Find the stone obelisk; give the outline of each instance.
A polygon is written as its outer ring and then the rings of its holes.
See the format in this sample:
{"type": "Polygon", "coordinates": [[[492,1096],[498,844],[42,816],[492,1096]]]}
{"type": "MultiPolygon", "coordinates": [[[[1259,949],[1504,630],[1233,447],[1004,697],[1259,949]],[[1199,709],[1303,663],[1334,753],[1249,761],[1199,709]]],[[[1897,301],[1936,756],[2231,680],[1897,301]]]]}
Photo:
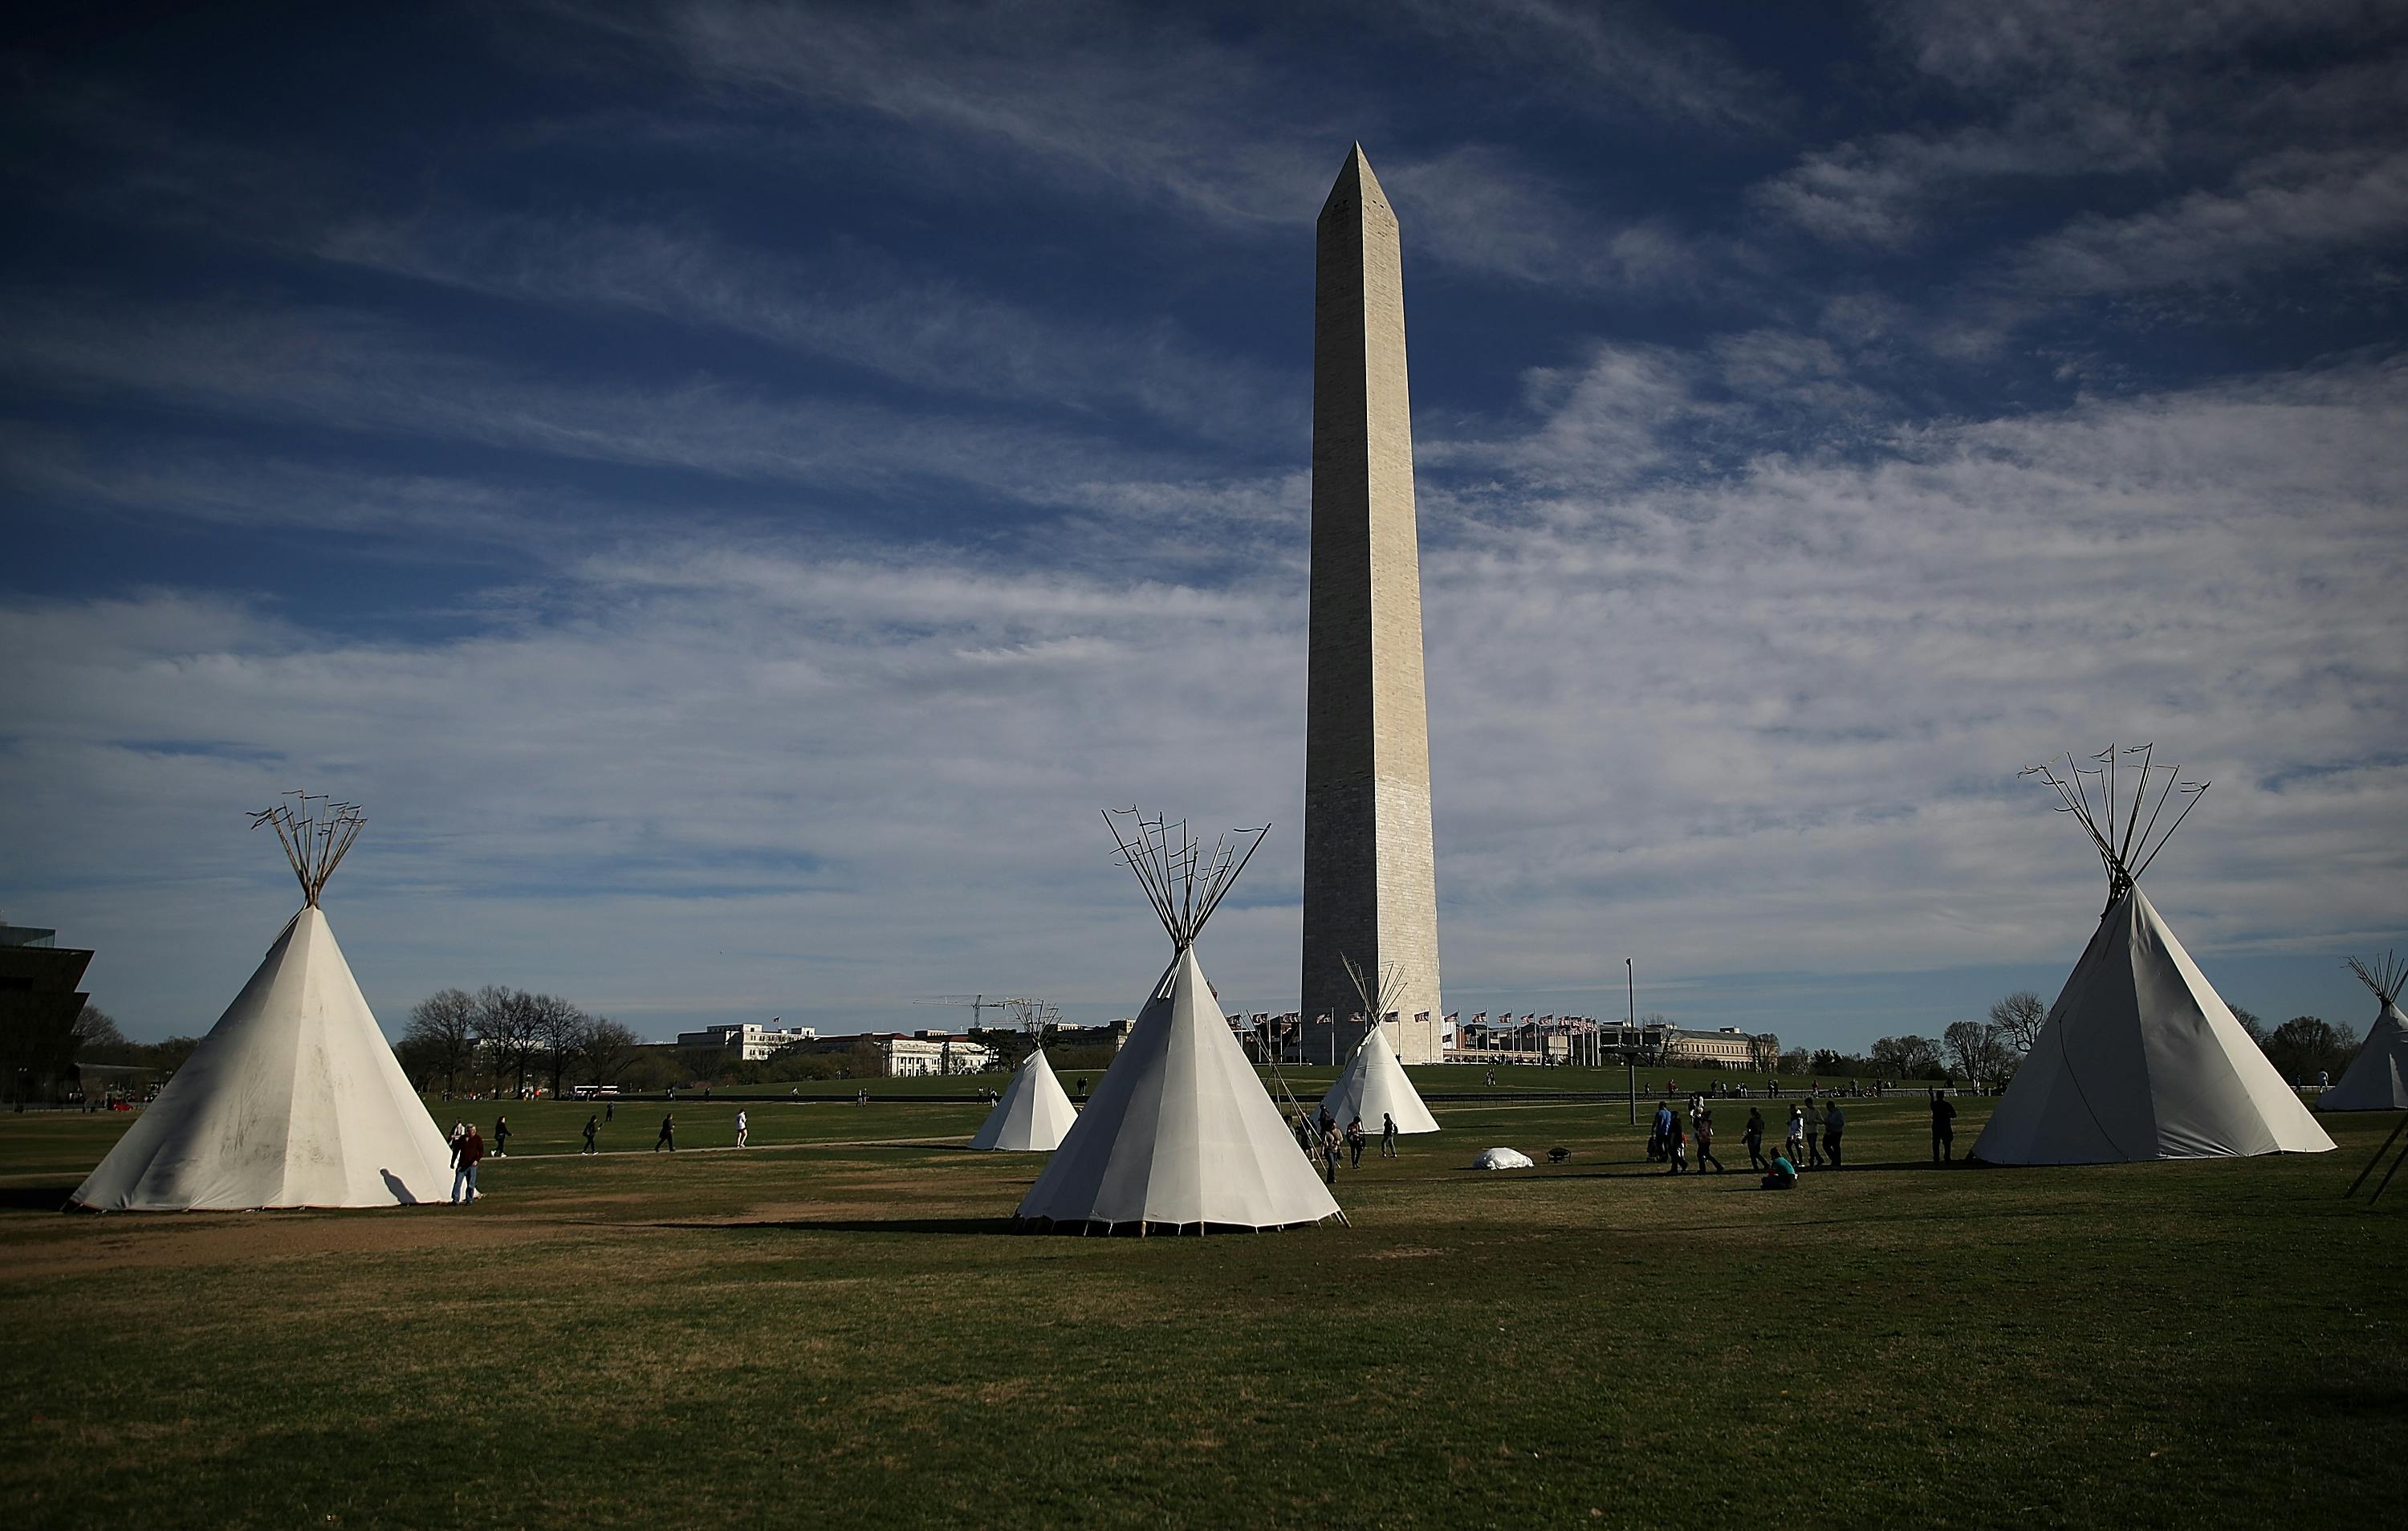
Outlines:
{"type": "Polygon", "coordinates": [[[1440,1059],[1440,1004],[1423,643],[1398,223],[1358,144],[1342,167],[1317,221],[1309,661],[1301,1001],[1310,1062],[1345,1057],[1363,1028],[1353,1019],[1364,1007],[1343,966],[1349,958],[1376,984],[1393,967],[1404,981],[1390,1040],[1406,1063],[1440,1059]],[[1323,1015],[1333,1017],[1335,1034],[1313,1024],[1323,1015]]]}

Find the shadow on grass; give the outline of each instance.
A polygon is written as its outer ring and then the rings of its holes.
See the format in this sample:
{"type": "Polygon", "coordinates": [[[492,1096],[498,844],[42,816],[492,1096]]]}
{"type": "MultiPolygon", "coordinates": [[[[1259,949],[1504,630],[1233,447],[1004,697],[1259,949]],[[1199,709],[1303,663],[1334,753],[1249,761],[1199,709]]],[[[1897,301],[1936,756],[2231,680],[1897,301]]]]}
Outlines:
{"type": "Polygon", "coordinates": [[[76,1189],[74,1184],[50,1186],[0,1188],[0,1210],[36,1211],[59,1211],[66,1209],[68,1200],[76,1189]]]}
{"type": "Polygon", "coordinates": [[[1009,1218],[984,1217],[959,1218],[767,1220],[726,1222],[681,1222],[654,1223],[648,1226],[703,1231],[728,1232],[781,1231],[878,1234],[1019,1235],[1009,1218]]]}
{"type": "MultiPolygon", "coordinates": [[[[1676,1176],[1655,1166],[1602,1169],[1549,1169],[1542,1178],[1606,1178],[1614,1179],[1651,1178],[1708,1180],[1750,1177],[1760,1178],[1763,1172],[1738,1163],[1726,1172],[1687,1170],[1676,1176]]],[[[1943,1165],[1921,1161],[1900,1161],[1868,1163],[1851,1163],[1835,1172],[1828,1167],[1808,1167],[1800,1177],[1809,1179],[1836,1173],[1846,1176],[1945,1171],[1954,1172],[1972,1167],[1962,1159],[1943,1165]]],[[[1477,1172],[1467,1169],[1464,1173],[1486,1175],[1497,1172],[1477,1172]]]]}

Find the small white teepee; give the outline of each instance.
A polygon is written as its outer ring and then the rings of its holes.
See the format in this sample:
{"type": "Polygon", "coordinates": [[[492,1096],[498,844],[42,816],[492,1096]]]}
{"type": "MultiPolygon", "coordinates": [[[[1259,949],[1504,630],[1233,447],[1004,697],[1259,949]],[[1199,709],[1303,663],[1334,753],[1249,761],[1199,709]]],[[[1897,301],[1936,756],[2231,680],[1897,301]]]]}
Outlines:
{"type": "Polygon", "coordinates": [[[2408,1110],[2408,1018],[2397,1004],[2404,979],[2408,979],[2408,963],[2397,963],[2387,955],[2373,969],[2353,958],[2347,965],[2375,993],[2381,1010],[2358,1054],[2339,1081],[2322,1094],[2316,1104],[2319,1111],[2408,1110]]]}
{"type": "Polygon", "coordinates": [[[1385,1032],[1385,1022],[1404,987],[1402,971],[1392,964],[1375,995],[1367,977],[1350,960],[1342,959],[1369,1016],[1377,1017],[1350,1062],[1325,1094],[1318,1109],[1342,1126],[1359,1117],[1369,1134],[1380,1134],[1383,1116],[1392,1118],[1400,1135],[1435,1133],[1440,1129],[1402,1068],[1385,1032]]]}
{"type": "MultiPolygon", "coordinates": [[[[2113,745],[2096,772],[2073,766],[2071,781],[2035,766],[2087,830],[2110,875],[2110,900],[2096,932],[1971,1155],[1990,1164],[2057,1164],[2329,1151],[2334,1147],[2198,968],[2135,881],[2192,805],[2152,842],[2151,830],[2177,784],[2175,768],[2153,766],[2142,748],[2135,794],[2119,830],[2113,745]],[[2140,820],[2152,778],[2167,778],[2145,828],[2140,820]]],[[[2192,802],[2205,787],[2180,784],[2192,802]]]]}
{"type": "Polygon", "coordinates": [[[1198,848],[1181,830],[1175,846],[1163,821],[1140,819],[1133,844],[1113,826],[1115,839],[1174,944],[1174,954],[1123,1047],[1015,1215],[1023,1226],[1062,1232],[1205,1232],[1213,1228],[1265,1231],[1344,1217],[1292,1136],[1222,1014],[1193,950],[1194,940],[1263,835],[1218,845],[1199,870],[1198,848]]]}
{"type": "Polygon", "coordinates": [[[1015,1071],[1003,1094],[972,1138],[969,1146],[975,1149],[1050,1152],[1057,1148],[1077,1119],[1077,1113],[1052,1069],[1041,1047],[1032,1050],[1015,1071]]]}
{"type": "Polygon", "coordinates": [[[348,805],[334,805],[319,819],[303,800],[303,816],[285,807],[254,817],[276,827],[307,898],[243,989],[186,1062],[70,1199],[96,1210],[174,1210],[318,1206],[384,1206],[444,1200],[451,1177],[449,1147],[395,1060],[319,906],[319,893],[364,822],[348,805]]]}

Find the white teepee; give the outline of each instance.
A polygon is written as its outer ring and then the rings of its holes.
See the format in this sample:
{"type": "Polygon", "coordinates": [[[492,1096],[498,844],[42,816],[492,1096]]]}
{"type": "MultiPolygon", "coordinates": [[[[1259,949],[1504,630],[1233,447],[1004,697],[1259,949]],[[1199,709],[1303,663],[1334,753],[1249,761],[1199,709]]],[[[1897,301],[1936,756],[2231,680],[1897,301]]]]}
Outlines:
{"type": "Polygon", "coordinates": [[[1432,1133],[1440,1129],[1404,1072],[1385,1031],[1385,1022],[1404,987],[1402,972],[1392,964],[1375,995],[1366,975],[1349,960],[1342,959],[1363,1002],[1366,1015],[1378,1017],[1352,1059],[1321,1101],[1319,1110],[1342,1126],[1359,1117],[1371,1134],[1381,1134],[1383,1115],[1392,1118],[1400,1135],[1432,1133]]]}
{"type": "Polygon", "coordinates": [[[2348,966],[2376,994],[2381,1011],[2357,1057],[2337,1083],[2324,1092],[2316,1103],[2318,1110],[2408,1110],[2408,1018],[2398,1004],[2403,979],[2408,977],[2408,964],[2396,963],[2387,956],[2374,969],[2352,958],[2348,966]]]}
{"type": "Polygon", "coordinates": [[[345,961],[319,903],[319,891],[364,822],[344,805],[335,805],[322,820],[279,809],[255,820],[276,825],[307,899],[218,1023],[71,1198],[75,1204],[99,1210],[169,1210],[315,1206],[384,1206],[445,1199],[451,1177],[448,1145],[405,1076],[345,961]]]}
{"type": "Polygon", "coordinates": [[[1077,1119],[1077,1113],[1053,1071],[1041,1047],[1034,1048],[1015,1070],[1004,1092],[971,1140],[970,1147],[982,1150],[1051,1151],[1057,1148],[1077,1119]]]}
{"type": "MultiPolygon", "coordinates": [[[[2152,766],[2146,749],[2123,752],[2141,756],[2133,800],[2119,810],[2115,789],[2116,753],[2112,745],[2096,772],[2073,766],[2070,781],[2036,766],[2089,833],[2110,876],[2110,901],[2095,933],[1972,1150],[1972,1157],[1991,1164],[2053,1164],[2328,1151],[2334,1146],[2237,1020],[2135,882],[2192,804],[2153,842],[2151,830],[2177,783],[2175,768],[2152,766]],[[2149,787],[2161,774],[2166,781],[2145,827],[2140,822],[2149,787]]],[[[2204,787],[2179,784],[2193,802],[2204,787]]]]}
{"type": "MultiPolygon", "coordinates": [[[[1194,952],[1193,941],[1245,861],[1226,841],[1199,869],[1197,848],[1181,828],[1140,818],[1134,842],[1113,833],[1173,942],[1175,953],[1119,1053],[1016,1212],[1021,1224],[1057,1231],[1206,1232],[1212,1228],[1260,1230],[1312,1223],[1343,1215],[1300,1149],[1226,1022],[1194,952]]],[[[1264,831],[1256,830],[1243,850],[1249,856],[1264,831]]]]}

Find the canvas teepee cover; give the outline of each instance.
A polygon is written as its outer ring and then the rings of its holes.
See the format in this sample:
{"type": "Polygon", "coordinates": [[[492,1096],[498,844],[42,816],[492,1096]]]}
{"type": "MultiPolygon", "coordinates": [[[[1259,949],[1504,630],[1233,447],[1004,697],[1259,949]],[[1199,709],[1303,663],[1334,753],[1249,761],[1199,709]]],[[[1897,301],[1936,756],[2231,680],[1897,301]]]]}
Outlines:
{"type": "Polygon", "coordinates": [[[971,1140],[970,1147],[982,1150],[1051,1151],[1057,1148],[1078,1116],[1040,1047],[1033,1049],[1016,1069],[1003,1094],[971,1140]]]}
{"type": "Polygon", "coordinates": [[[1378,1134],[1383,1114],[1392,1117],[1400,1134],[1429,1134],[1440,1130],[1398,1060],[1383,1027],[1372,1027],[1351,1062],[1322,1100],[1320,1108],[1342,1126],[1358,1116],[1371,1134],[1378,1134]]]}
{"type": "Polygon", "coordinates": [[[2387,960],[2382,968],[2372,970],[2354,960],[2350,966],[2374,991],[2382,1008],[2358,1054],[2340,1080],[2323,1093],[2316,1104],[2319,1110],[2408,1110],[2408,1018],[2396,1003],[2408,967],[2394,966],[2387,960]]]}
{"type": "Polygon", "coordinates": [[[1291,1134],[1220,1012],[1192,948],[1184,947],[1163,975],[1126,1042],[1017,1211],[1018,1219],[1053,1227],[1275,1228],[1318,1221],[1338,1214],[1337,1205],[1291,1134]]]}
{"type": "Polygon", "coordinates": [[[1973,1157],[1996,1164],[2069,1163],[2326,1151],[2334,1147],[2205,978],[2137,885],[2110,908],[1973,1148],[1973,1157]]]}
{"type": "Polygon", "coordinates": [[[1262,1230],[1312,1223],[1342,1214],[1297,1145],[1223,1017],[1193,949],[1194,938],[1244,862],[1230,847],[1218,846],[1198,871],[1198,850],[1180,828],[1140,818],[1135,842],[1115,837],[1173,941],[1175,953],[1113,1062],[1017,1210],[1022,1224],[1056,1231],[1205,1231],[1213,1227],[1262,1230]]]}
{"type": "Polygon", "coordinates": [[[353,808],[318,798],[253,816],[276,827],[305,891],[306,904],[282,932],[243,989],[190,1057],[70,1199],[93,1209],[175,1210],[313,1206],[382,1206],[443,1199],[451,1177],[448,1145],[403,1073],[353,977],[317,901],[323,885],[364,823],[353,808]]]}

